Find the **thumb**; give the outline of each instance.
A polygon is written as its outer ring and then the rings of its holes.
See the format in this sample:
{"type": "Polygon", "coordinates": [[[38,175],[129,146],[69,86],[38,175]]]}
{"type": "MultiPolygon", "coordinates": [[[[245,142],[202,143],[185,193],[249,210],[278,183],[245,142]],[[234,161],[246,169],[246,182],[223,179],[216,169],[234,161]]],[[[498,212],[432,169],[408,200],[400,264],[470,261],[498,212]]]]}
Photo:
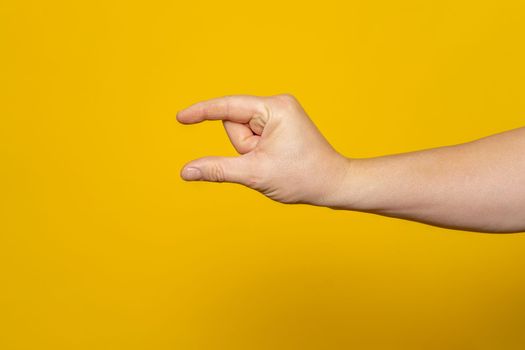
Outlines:
{"type": "Polygon", "coordinates": [[[211,156],[197,159],[190,162],[184,166],[181,172],[181,177],[187,181],[198,181],[196,180],[215,182],[229,182],[242,184],[246,184],[249,178],[247,161],[242,156],[238,157],[223,157],[211,156]]]}

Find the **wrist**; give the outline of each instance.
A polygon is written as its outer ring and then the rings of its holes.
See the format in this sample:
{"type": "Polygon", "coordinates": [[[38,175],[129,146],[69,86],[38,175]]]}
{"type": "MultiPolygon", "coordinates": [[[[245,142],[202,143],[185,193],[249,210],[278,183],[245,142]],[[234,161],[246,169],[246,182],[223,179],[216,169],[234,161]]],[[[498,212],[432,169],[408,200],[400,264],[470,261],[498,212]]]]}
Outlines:
{"type": "Polygon", "coordinates": [[[340,155],[336,169],[333,174],[330,180],[328,194],[324,199],[321,205],[333,209],[356,210],[358,207],[358,199],[357,180],[361,171],[361,164],[364,159],[350,158],[340,155]]]}

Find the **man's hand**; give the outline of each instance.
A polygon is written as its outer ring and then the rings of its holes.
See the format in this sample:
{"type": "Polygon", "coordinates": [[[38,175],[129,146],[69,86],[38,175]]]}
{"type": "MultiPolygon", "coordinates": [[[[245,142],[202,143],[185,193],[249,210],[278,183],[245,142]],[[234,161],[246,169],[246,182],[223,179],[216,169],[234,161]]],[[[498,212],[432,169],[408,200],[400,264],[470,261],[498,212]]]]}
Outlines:
{"type": "Polygon", "coordinates": [[[242,184],[258,191],[272,199],[284,203],[305,203],[324,206],[335,206],[349,165],[349,160],[334,150],[309,118],[297,100],[291,95],[285,94],[267,97],[241,95],[224,97],[197,103],[177,113],[177,120],[184,124],[193,124],[208,120],[221,120],[232,144],[241,155],[237,157],[205,157],[192,161],[185,165],[181,172],[182,178],[189,181],[198,180],[217,182],[230,182],[242,184]]]}
{"type": "Polygon", "coordinates": [[[206,157],[188,163],[180,174],[185,180],[225,181],[243,184],[259,191],[272,199],[285,203],[304,203],[343,209],[366,212],[421,222],[442,227],[485,232],[521,232],[525,230],[525,128],[516,129],[462,144],[412,152],[369,158],[346,158],[334,150],[320,133],[297,101],[291,95],[279,95],[271,97],[231,96],[198,103],[180,112],[177,117],[180,122],[188,124],[209,120],[223,120],[225,128],[232,143],[241,156],[232,158],[220,157],[206,157]]]}

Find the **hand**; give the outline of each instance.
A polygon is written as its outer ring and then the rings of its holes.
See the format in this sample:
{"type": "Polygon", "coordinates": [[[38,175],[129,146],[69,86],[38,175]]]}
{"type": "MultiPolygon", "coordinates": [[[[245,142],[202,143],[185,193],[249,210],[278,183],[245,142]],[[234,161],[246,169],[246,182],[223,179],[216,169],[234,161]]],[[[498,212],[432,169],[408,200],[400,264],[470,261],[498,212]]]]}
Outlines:
{"type": "Polygon", "coordinates": [[[223,120],[223,124],[232,144],[241,155],[237,157],[205,157],[192,161],[185,165],[181,172],[181,177],[186,181],[199,180],[218,182],[230,182],[242,184],[258,191],[272,199],[284,203],[303,203],[326,206],[337,206],[338,196],[347,171],[349,160],[335,151],[322,135],[293,96],[286,94],[266,97],[241,95],[224,97],[197,103],[177,113],[177,120],[184,124],[198,123],[207,120],[223,120]]]}

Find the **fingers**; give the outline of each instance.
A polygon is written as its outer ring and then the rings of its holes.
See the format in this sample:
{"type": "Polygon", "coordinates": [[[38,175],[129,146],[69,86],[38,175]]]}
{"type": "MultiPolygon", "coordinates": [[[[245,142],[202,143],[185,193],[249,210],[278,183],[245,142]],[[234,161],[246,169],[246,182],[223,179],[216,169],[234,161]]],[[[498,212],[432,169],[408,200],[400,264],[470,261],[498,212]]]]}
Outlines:
{"type": "Polygon", "coordinates": [[[201,122],[205,120],[227,120],[239,123],[248,123],[253,116],[266,113],[262,97],[243,95],[229,96],[211,99],[203,102],[199,102],[181,111],[177,115],[177,120],[184,124],[191,124],[201,122]]]}
{"type": "Polygon", "coordinates": [[[193,181],[228,182],[237,183],[247,185],[250,177],[250,168],[247,160],[241,156],[239,157],[221,157],[212,156],[202,158],[192,161],[185,165],[181,172],[181,177],[187,181],[193,181]]]}
{"type": "Polygon", "coordinates": [[[228,121],[224,121],[223,124],[226,131],[231,142],[235,148],[240,154],[244,154],[249,152],[253,150],[257,145],[261,136],[255,135],[249,125],[228,121]]]}

